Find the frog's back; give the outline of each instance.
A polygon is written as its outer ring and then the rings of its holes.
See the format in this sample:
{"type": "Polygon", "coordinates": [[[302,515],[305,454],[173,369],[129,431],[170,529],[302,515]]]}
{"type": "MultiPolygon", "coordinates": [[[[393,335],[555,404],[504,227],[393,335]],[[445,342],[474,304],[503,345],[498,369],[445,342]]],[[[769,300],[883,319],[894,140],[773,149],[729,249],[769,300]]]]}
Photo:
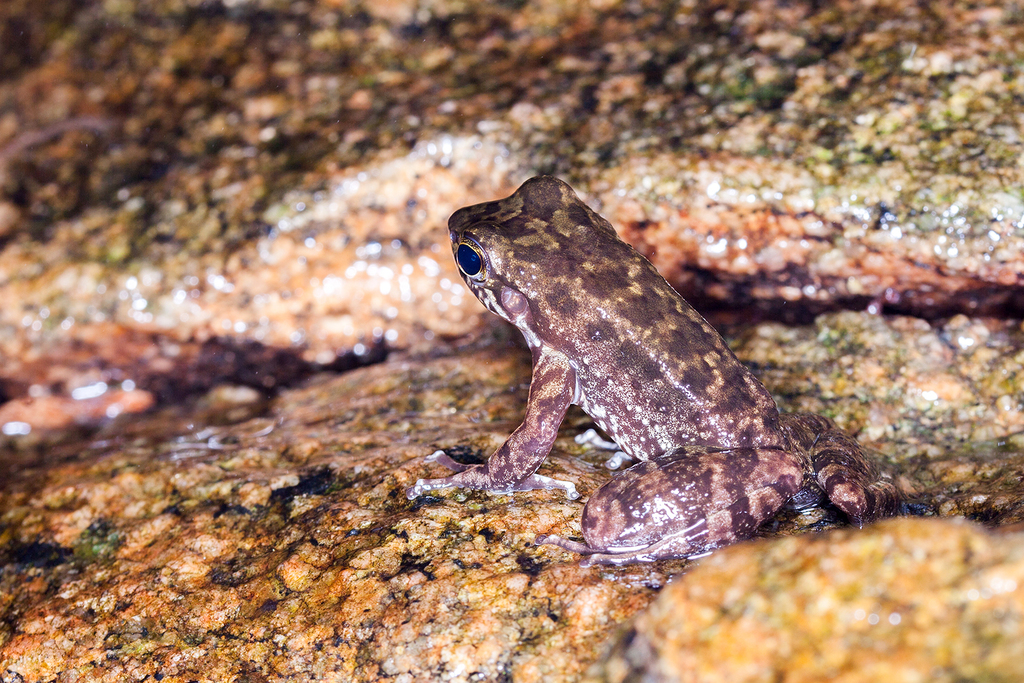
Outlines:
{"type": "Polygon", "coordinates": [[[691,443],[720,446],[779,446],[778,412],[768,392],[735,357],[717,332],[673,289],[648,260],[619,238],[610,224],[583,203],[567,184],[554,178],[542,177],[529,180],[509,199],[465,208],[452,217],[452,225],[473,221],[492,221],[507,242],[507,252],[499,256],[500,271],[508,284],[524,294],[531,308],[534,335],[549,349],[564,354],[577,370],[580,392],[579,403],[628,453],[645,458],[691,443]]]}
{"type": "MultiPolygon", "coordinates": [[[[580,403],[619,444],[634,456],[651,456],[695,443],[720,447],[772,447],[781,445],[776,405],[764,386],[737,359],[721,337],[667,282],[644,257],[616,238],[616,260],[603,260],[604,271],[583,266],[573,270],[587,274],[565,283],[564,291],[577,293],[574,329],[562,351],[575,360],[581,391],[580,403]]],[[[561,319],[560,301],[547,301],[555,321],[561,319]]],[[[535,318],[545,318],[538,309],[535,318]]]]}

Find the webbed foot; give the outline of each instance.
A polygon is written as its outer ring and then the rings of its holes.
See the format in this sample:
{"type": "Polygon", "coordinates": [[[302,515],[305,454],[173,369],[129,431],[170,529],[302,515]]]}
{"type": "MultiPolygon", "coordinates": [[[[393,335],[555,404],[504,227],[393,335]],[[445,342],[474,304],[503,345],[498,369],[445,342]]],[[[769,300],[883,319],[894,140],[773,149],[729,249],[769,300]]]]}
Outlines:
{"type": "Polygon", "coordinates": [[[634,458],[618,448],[618,445],[614,442],[603,439],[595,429],[591,428],[573,438],[578,445],[589,445],[602,450],[611,450],[615,452],[606,460],[605,465],[606,469],[616,470],[626,464],[632,462],[634,458]]]}
{"type": "Polygon", "coordinates": [[[648,562],[670,558],[696,558],[710,553],[711,549],[702,544],[708,533],[707,521],[700,519],[689,527],[646,546],[612,546],[605,548],[596,548],[555,535],[538,535],[535,540],[535,545],[555,545],[568,551],[583,555],[579,566],[586,567],[594,565],[620,565],[638,562],[648,562]]]}
{"type": "Polygon", "coordinates": [[[816,481],[832,503],[846,514],[851,523],[859,527],[875,520],[900,514],[902,495],[895,483],[879,470],[877,466],[864,452],[861,446],[853,438],[836,428],[819,436],[811,453],[816,481]]]}
{"type": "Polygon", "coordinates": [[[524,491],[538,489],[562,489],[570,499],[576,499],[580,497],[573,483],[535,474],[531,474],[517,482],[496,482],[491,476],[486,465],[467,465],[459,463],[448,456],[441,449],[424,458],[427,462],[438,463],[456,473],[447,477],[431,479],[420,479],[412,486],[406,489],[407,498],[412,499],[430,491],[455,487],[481,490],[496,494],[507,494],[516,491],[524,491]]]}

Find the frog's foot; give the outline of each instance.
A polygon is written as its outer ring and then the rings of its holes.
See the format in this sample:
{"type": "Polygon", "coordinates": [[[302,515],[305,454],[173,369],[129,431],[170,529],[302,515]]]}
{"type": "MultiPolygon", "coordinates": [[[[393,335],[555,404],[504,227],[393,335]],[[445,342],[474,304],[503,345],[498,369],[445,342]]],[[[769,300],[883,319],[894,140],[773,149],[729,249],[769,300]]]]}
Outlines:
{"type": "Polygon", "coordinates": [[[442,450],[437,450],[423,459],[428,463],[437,463],[455,472],[461,472],[471,468],[472,466],[455,461],[442,450]]]}
{"type": "Polygon", "coordinates": [[[496,494],[506,494],[516,491],[524,491],[536,489],[562,489],[570,499],[576,499],[580,497],[573,483],[536,474],[532,474],[517,482],[507,483],[495,482],[489,473],[486,465],[465,465],[454,460],[445,454],[441,449],[424,458],[428,462],[440,464],[456,473],[451,476],[433,479],[420,479],[412,486],[406,489],[407,498],[412,499],[431,491],[454,487],[482,490],[496,494]]]}
{"type": "Polygon", "coordinates": [[[615,442],[603,439],[596,429],[591,428],[578,435],[574,438],[575,442],[580,445],[589,445],[602,450],[617,450],[618,446],[615,442]]]}
{"type": "Polygon", "coordinates": [[[616,470],[623,466],[632,462],[634,459],[623,451],[615,451],[606,461],[604,465],[607,469],[616,470]]]}
{"type": "Polygon", "coordinates": [[[860,446],[853,438],[838,429],[831,429],[819,435],[810,454],[816,482],[834,505],[844,512],[853,524],[859,526],[875,520],[899,514],[902,506],[902,495],[894,483],[879,471],[860,446]]]}
{"type": "Polygon", "coordinates": [[[865,484],[844,474],[837,474],[827,478],[823,486],[831,503],[844,512],[852,524],[860,527],[875,520],[898,515],[902,508],[902,496],[893,482],[881,480],[865,484]]]}
{"type": "Polygon", "coordinates": [[[702,518],[689,527],[646,546],[611,546],[607,548],[594,548],[584,543],[568,540],[556,535],[538,535],[535,540],[536,545],[555,545],[564,549],[584,556],[580,563],[583,568],[597,564],[606,565],[619,565],[637,562],[652,562],[660,559],[677,558],[694,558],[708,554],[713,548],[707,546],[708,525],[702,518]]]}
{"type": "Polygon", "coordinates": [[[588,445],[603,450],[609,450],[616,451],[608,459],[605,463],[605,467],[612,470],[618,469],[624,465],[633,461],[632,457],[619,449],[615,442],[603,439],[595,429],[591,428],[573,438],[578,445],[588,445]]]}
{"type": "Polygon", "coordinates": [[[513,490],[522,491],[537,489],[557,489],[565,491],[568,498],[574,500],[578,499],[580,496],[572,482],[564,481],[541,475],[534,474],[518,484],[513,490]]]}

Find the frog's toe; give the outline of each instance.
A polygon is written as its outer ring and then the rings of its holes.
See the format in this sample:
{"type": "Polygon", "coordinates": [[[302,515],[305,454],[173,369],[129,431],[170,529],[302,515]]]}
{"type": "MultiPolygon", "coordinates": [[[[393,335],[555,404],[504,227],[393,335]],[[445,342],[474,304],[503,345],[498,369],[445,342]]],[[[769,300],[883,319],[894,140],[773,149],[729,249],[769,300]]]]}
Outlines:
{"type": "Polygon", "coordinates": [[[574,438],[575,442],[580,445],[588,445],[603,450],[617,450],[618,446],[615,442],[607,440],[601,437],[597,430],[591,428],[578,435],[574,438]]]}
{"type": "MultiPolygon", "coordinates": [[[[452,477],[429,479],[419,479],[414,485],[407,488],[406,493],[407,499],[413,499],[428,492],[459,485],[453,481],[452,477]]],[[[424,458],[425,462],[439,464],[459,474],[471,467],[451,459],[443,450],[437,450],[424,458]]]]}
{"type": "MultiPolygon", "coordinates": [[[[487,490],[496,490],[500,487],[494,485],[487,473],[486,466],[480,465],[468,465],[455,461],[442,450],[438,450],[423,459],[427,462],[439,464],[454,472],[451,476],[439,478],[420,479],[412,486],[406,488],[406,496],[410,500],[429,492],[442,489],[456,487],[487,490]]],[[[506,492],[509,487],[503,487],[506,492]]]]}
{"type": "Polygon", "coordinates": [[[535,545],[554,545],[574,553],[586,555],[595,552],[587,544],[566,539],[554,534],[546,535],[541,534],[535,538],[535,545]]]}
{"type": "Polygon", "coordinates": [[[837,507],[849,518],[850,522],[858,527],[875,520],[896,515],[900,512],[902,497],[893,483],[883,480],[873,482],[866,486],[846,478],[833,477],[826,487],[826,492],[831,503],[837,507]]]}
{"type": "Polygon", "coordinates": [[[587,544],[563,538],[557,535],[538,535],[535,540],[535,545],[554,545],[570,552],[585,556],[580,560],[580,565],[585,567],[595,564],[621,564],[652,559],[654,558],[639,558],[635,549],[604,549],[592,547],[587,544]]]}
{"type": "Polygon", "coordinates": [[[819,435],[810,454],[818,485],[826,494],[831,502],[843,512],[854,525],[861,526],[874,520],[899,514],[902,502],[902,494],[885,472],[879,471],[877,464],[871,461],[853,438],[838,429],[830,429],[819,435]]]}
{"type": "Polygon", "coordinates": [[[461,472],[472,467],[456,461],[449,456],[442,450],[437,450],[424,458],[424,462],[439,464],[455,472],[461,472]]]}
{"type": "Polygon", "coordinates": [[[684,531],[669,536],[649,545],[643,546],[625,546],[611,545],[607,547],[594,546],[569,540],[556,535],[539,535],[534,542],[538,545],[555,545],[564,549],[584,556],[579,563],[584,567],[600,564],[605,565],[620,565],[638,562],[649,562],[661,559],[694,557],[707,552],[698,541],[707,536],[707,526],[704,520],[700,520],[684,531]]]}
{"type": "Polygon", "coordinates": [[[432,491],[449,488],[464,488],[488,491],[494,493],[510,493],[510,488],[495,486],[487,475],[484,466],[468,466],[463,470],[447,477],[428,479],[419,479],[413,486],[406,488],[406,497],[411,500],[421,495],[432,491]]]}
{"type": "Polygon", "coordinates": [[[447,482],[447,478],[439,479],[419,479],[414,485],[407,488],[405,492],[408,500],[411,500],[431,491],[449,487],[453,485],[447,482]]]}
{"type": "Polygon", "coordinates": [[[863,488],[851,481],[844,480],[837,482],[833,481],[827,488],[828,499],[847,516],[851,523],[859,527],[863,525],[864,518],[867,507],[867,503],[863,488]]]}
{"type": "Polygon", "coordinates": [[[569,499],[575,500],[579,498],[580,496],[572,482],[564,481],[541,475],[533,474],[517,484],[513,490],[524,491],[538,489],[556,489],[564,491],[569,499]]]}
{"type": "Polygon", "coordinates": [[[420,479],[412,486],[406,488],[406,496],[410,500],[431,491],[455,487],[480,490],[495,494],[508,494],[514,491],[525,491],[537,489],[556,489],[564,491],[570,499],[576,499],[580,497],[573,483],[537,474],[532,474],[517,481],[497,480],[490,474],[487,465],[467,465],[455,461],[440,449],[425,458],[426,462],[439,464],[455,472],[446,478],[420,479]]]}
{"type": "Polygon", "coordinates": [[[610,457],[609,457],[605,463],[605,468],[612,470],[616,470],[627,464],[631,463],[634,459],[623,451],[617,451],[610,457]]]}

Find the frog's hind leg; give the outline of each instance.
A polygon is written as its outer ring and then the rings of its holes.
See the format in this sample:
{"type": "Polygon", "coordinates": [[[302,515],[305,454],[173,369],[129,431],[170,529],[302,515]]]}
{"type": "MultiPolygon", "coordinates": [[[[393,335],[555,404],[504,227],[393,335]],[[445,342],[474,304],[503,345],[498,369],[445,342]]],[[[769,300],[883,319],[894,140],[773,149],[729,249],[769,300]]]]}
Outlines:
{"type": "Polygon", "coordinates": [[[668,455],[635,465],[597,490],[586,504],[581,523],[585,544],[551,536],[538,537],[537,543],[552,544],[587,556],[583,564],[613,564],[695,556],[752,536],[760,524],[770,517],[800,490],[804,477],[803,460],[779,449],[731,449],[719,452],[686,452],[668,455]]]}
{"type": "Polygon", "coordinates": [[[707,536],[707,522],[701,519],[689,527],[644,547],[632,546],[613,546],[603,549],[593,548],[584,543],[569,540],[556,535],[538,535],[535,542],[538,545],[555,545],[569,551],[584,555],[579,564],[584,567],[596,564],[617,565],[639,562],[648,562],[666,558],[675,558],[694,557],[708,553],[711,549],[703,546],[699,541],[707,536]]]}
{"type": "Polygon", "coordinates": [[[838,428],[833,427],[819,434],[809,452],[816,482],[834,505],[844,512],[853,524],[860,526],[875,520],[899,514],[902,504],[902,497],[899,490],[892,480],[883,474],[854,439],[838,428]]]}

